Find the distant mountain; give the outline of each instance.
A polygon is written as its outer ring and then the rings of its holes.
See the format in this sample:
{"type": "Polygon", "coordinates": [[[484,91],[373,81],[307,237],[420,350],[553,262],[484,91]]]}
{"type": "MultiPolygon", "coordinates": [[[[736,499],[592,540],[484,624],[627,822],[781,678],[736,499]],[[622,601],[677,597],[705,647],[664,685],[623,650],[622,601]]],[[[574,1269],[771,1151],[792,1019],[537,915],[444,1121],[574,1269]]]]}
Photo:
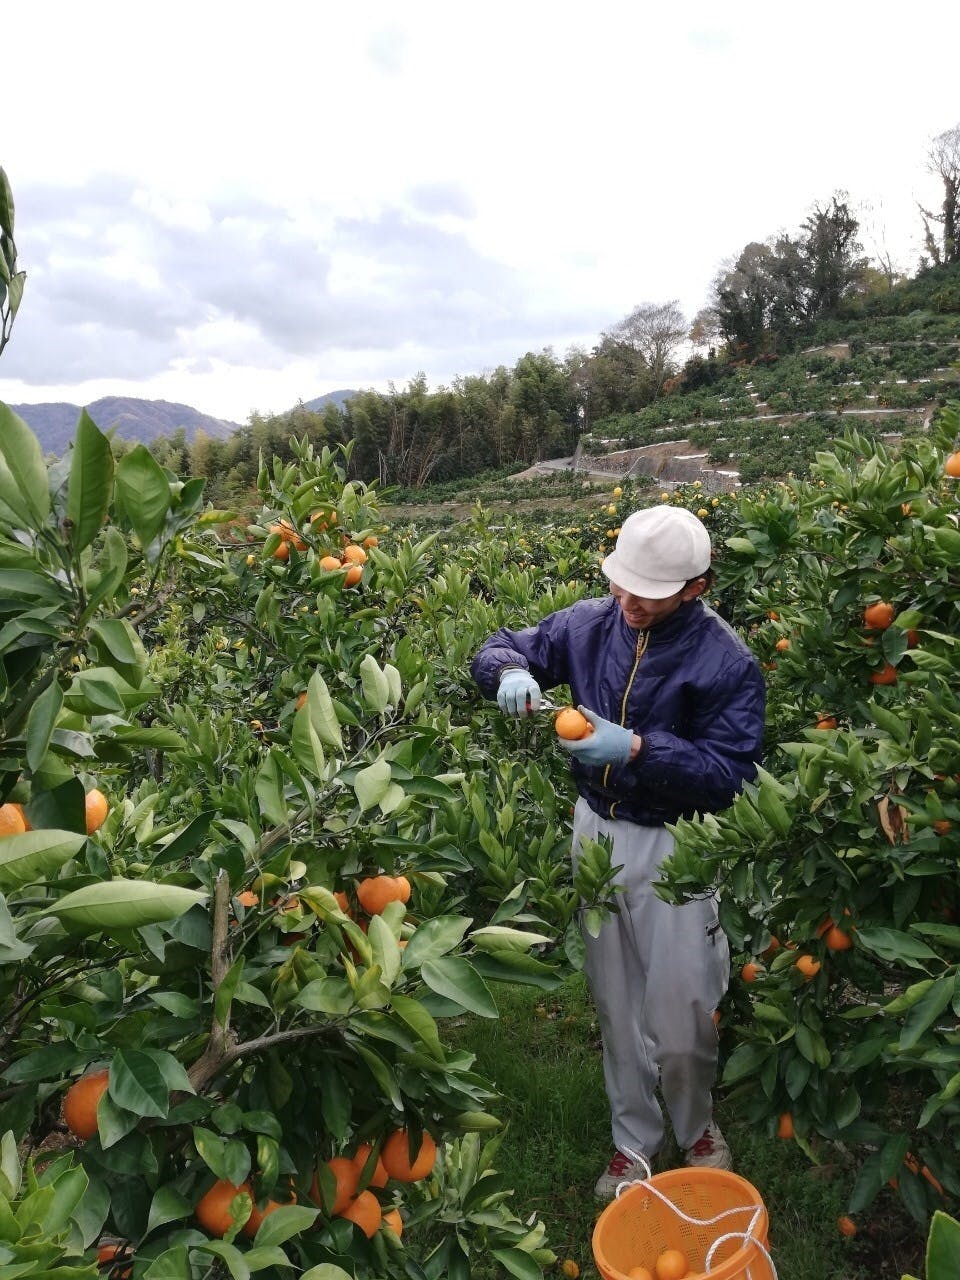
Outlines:
{"type": "MultiPolygon", "coordinates": [[[[126,440],[148,443],[160,436],[169,436],[182,427],[188,440],[192,440],[199,429],[209,436],[225,439],[241,428],[240,424],[206,415],[189,406],[160,400],[150,400],[128,397],[107,396],[85,406],[90,417],[105,433],[116,427],[119,436],[126,440]]],[[[16,404],[8,406],[31,427],[46,452],[58,454],[63,453],[74,437],[81,406],[62,403],[16,404]]]]}
{"type": "Polygon", "coordinates": [[[333,404],[340,410],[348,400],[359,393],[354,389],[346,389],[331,392],[317,398],[304,402],[304,407],[312,411],[320,411],[329,404],[333,404]]]}

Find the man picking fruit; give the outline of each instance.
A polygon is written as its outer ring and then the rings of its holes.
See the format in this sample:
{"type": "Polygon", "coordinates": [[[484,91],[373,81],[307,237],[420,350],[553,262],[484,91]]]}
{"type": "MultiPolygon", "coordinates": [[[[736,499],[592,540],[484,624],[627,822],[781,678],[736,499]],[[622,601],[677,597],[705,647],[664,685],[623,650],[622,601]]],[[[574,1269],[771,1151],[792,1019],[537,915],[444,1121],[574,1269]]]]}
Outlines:
{"type": "Polygon", "coordinates": [[[710,537],[700,520],[686,509],[662,505],[635,512],[623,524],[614,549],[601,566],[610,583],[609,597],[580,601],[519,632],[504,627],[487,640],[473,660],[472,673],[481,690],[511,716],[537,712],[543,690],[565,683],[594,730],[582,738],[563,741],[579,793],[573,824],[574,858],[580,839],[609,836],[623,894],[595,940],[584,931],[587,975],[602,1031],[605,1084],[611,1109],[614,1155],[594,1188],[599,1199],[612,1199],[618,1184],[647,1176],[637,1154],[651,1161],[664,1140],[664,1119],[656,1094],[658,1084],[687,1165],[731,1169],[730,1150],[713,1118],[712,1089],[717,1069],[718,1041],[713,1016],[730,976],[728,946],[718,922],[715,897],[673,907],[656,896],[653,886],[674,842],[664,824],[728,806],[759,760],[764,726],[764,687],[758,664],[744,642],[700,598],[712,580],[710,537]]]}

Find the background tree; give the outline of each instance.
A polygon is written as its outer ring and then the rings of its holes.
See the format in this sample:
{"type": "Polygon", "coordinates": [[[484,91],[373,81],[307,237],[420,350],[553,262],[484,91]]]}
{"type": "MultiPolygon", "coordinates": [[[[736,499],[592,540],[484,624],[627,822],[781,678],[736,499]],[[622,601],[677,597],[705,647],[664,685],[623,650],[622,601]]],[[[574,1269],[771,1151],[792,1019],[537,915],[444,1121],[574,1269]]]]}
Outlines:
{"type": "Polygon", "coordinates": [[[653,399],[659,396],[667,376],[672,370],[676,355],[687,334],[688,326],[676,299],[663,303],[642,303],[603,337],[630,349],[640,356],[648,369],[653,386],[653,399]]]}
{"type": "Polygon", "coordinates": [[[939,178],[943,185],[943,202],[938,213],[932,213],[920,205],[920,214],[923,219],[924,243],[934,267],[947,267],[952,262],[960,262],[960,244],[957,237],[957,212],[960,199],[960,123],[936,135],[927,156],[927,172],[939,178]],[[934,230],[934,223],[939,223],[942,228],[939,241],[934,230]]]}

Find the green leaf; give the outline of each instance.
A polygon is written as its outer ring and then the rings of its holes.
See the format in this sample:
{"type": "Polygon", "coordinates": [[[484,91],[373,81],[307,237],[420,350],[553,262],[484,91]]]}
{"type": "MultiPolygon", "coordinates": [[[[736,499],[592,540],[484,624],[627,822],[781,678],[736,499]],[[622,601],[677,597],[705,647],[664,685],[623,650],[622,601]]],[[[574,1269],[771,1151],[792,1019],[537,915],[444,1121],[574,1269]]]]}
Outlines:
{"type": "Polygon", "coordinates": [[[192,1270],[189,1260],[189,1253],[186,1245],[177,1245],[158,1256],[148,1267],[144,1274],[143,1280],[191,1280],[192,1270]]]}
{"type": "Polygon", "coordinates": [[[482,1017],[497,1018],[499,1013],[489,989],[478,972],[465,958],[445,956],[438,959],[429,961],[421,966],[421,978],[432,990],[460,1005],[465,1009],[482,1017]]]}
{"type": "Polygon", "coordinates": [[[3,1078],[11,1083],[23,1083],[39,1081],[56,1080],[86,1061],[87,1055],[70,1044],[64,1043],[56,1043],[41,1047],[28,1053],[12,1062],[3,1073],[3,1078]]]}
{"type": "Polygon", "coordinates": [[[335,707],[327,686],[319,672],[314,672],[307,685],[307,704],[310,720],[322,743],[339,752],[343,749],[341,730],[335,707]]]}
{"type": "Polygon", "coordinates": [[[63,705],[63,692],[55,679],[40,695],[31,707],[26,726],[26,756],[29,769],[34,772],[38,771],[47,753],[54,730],[63,705]]]}
{"type": "Polygon", "coordinates": [[[387,677],[371,654],[367,653],[362,660],[360,666],[360,673],[363,696],[366,703],[376,714],[381,714],[386,708],[390,700],[390,687],[387,677]]]}
{"type": "Polygon", "coordinates": [[[459,945],[471,924],[472,918],[448,915],[435,917],[425,921],[418,926],[403,952],[403,969],[407,970],[446,954],[459,945]]]}
{"type": "Polygon", "coordinates": [[[14,517],[13,523],[23,523],[26,527],[37,530],[45,524],[50,512],[50,501],[47,472],[43,452],[37,438],[26,424],[6,404],[0,403],[0,519],[4,519],[4,509],[14,517]]]}
{"type": "Polygon", "coordinates": [[[950,1003],[954,995],[955,978],[952,974],[936,979],[933,985],[909,1011],[905,1019],[899,1042],[899,1050],[905,1051],[913,1048],[921,1038],[926,1030],[931,1026],[950,1003]]]}
{"type": "Polygon", "coordinates": [[[139,1116],[164,1118],[169,1108],[169,1091],[166,1081],[155,1060],[143,1052],[127,1048],[120,1048],[111,1059],[109,1093],[117,1105],[139,1116]]]}
{"type": "Polygon", "coordinates": [[[519,1249],[491,1249],[492,1254],[510,1274],[521,1280],[542,1280],[542,1270],[530,1255],[519,1249]]]}
{"type": "Polygon", "coordinates": [[[234,1280],[249,1280],[250,1271],[244,1259],[244,1254],[231,1244],[218,1240],[211,1240],[195,1246],[198,1251],[213,1254],[221,1259],[234,1280]]]}
{"type": "Polygon", "coordinates": [[[389,762],[382,757],[373,764],[357,772],[353,781],[353,785],[361,812],[365,812],[381,802],[386,795],[391,783],[391,775],[389,762]]]}
{"type": "Polygon", "coordinates": [[[255,1246],[259,1248],[279,1245],[312,1227],[318,1216],[318,1209],[291,1204],[284,1205],[273,1211],[263,1220],[255,1238],[255,1246]]]}
{"type": "Polygon", "coordinates": [[[916,968],[924,968],[920,961],[938,959],[936,953],[916,938],[901,931],[880,927],[862,927],[858,933],[859,945],[872,952],[882,959],[896,963],[903,963],[916,968]]]}
{"type": "Polygon", "coordinates": [[[395,992],[391,998],[391,1007],[396,1015],[412,1030],[431,1057],[443,1062],[444,1055],[436,1022],[416,999],[395,992]]]}
{"type": "Polygon", "coordinates": [[[307,1271],[302,1273],[298,1280],[353,1280],[352,1275],[335,1264],[323,1263],[311,1268],[307,1271]]]}
{"type": "Polygon", "coordinates": [[[205,838],[215,815],[214,811],[210,810],[197,815],[190,823],[162,848],[152,861],[151,866],[159,866],[180,861],[195,850],[205,838]]]}
{"type": "Polygon", "coordinates": [[[43,829],[6,837],[0,843],[0,890],[19,888],[36,881],[53,879],[57,871],[67,862],[78,854],[86,842],[86,835],[63,830],[43,829]]]}
{"type": "Polygon", "coordinates": [[[228,971],[216,992],[214,1011],[217,1022],[222,1026],[226,1024],[234,996],[244,968],[245,962],[244,956],[240,955],[228,971]]]}
{"type": "Polygon", "coordinates": [[[261,812],[271,826],[281,826],[287,821],[287,807],[283,792],[282,772],[273,749],[263,762],[256,776],[255,791],[261,812]]]}
{"type": "Polygon", "coordinates": [[[147,656],[137,633],[127,619],[99,619],[89,627],[96,644],[99,659],[105,665],[111,667],[135,688],[139,686],[147,666],[147,656]]]}
{"type": "Polygon", "coordinates": [[[67,499],[67,518],[70,523],[69,540],[75,562],[83,549],[90,545],[104,524],[112,495],[114,468],[114,460],[109,441],[82,408],[73,447],[67,499]]]}
{"type": "Polygon", "coordinates": [[[162,1186],[154,1193],[150,1206],[146,1234],[148,1235],[159,1227],[171,1222],[180,1220],[191,1216],[193,1212],[193,1204],[173,1186],[162,1186]]]}
{"type": "Polygon", "coordinates": [[[55,915],[68,927],[82,933],[123,930],[175,919],[206,898],[204,893],[178,886],[133,880],[116,879],[85,886],[66,895],[45,908],[45,913],[55,915]]]}
{"type": "Polygon", "coordinates": [[[163,470],[143,444],[139,444],[121,459],[116,470],[116,490],[126,519],[134,531],[142,548],[146,550],[163,528],[170,505],[170,485],[163,470]]]}
{"type": "Polygon", "coordinates": [[[926,1270],[927,1280],[947,1280],[956,1269],[957,1261],[960,1256],[960,1223],[942,1211],[938,1210],[934,1212],[927,1244],[926,1259],[926,1270]]]}
{"type": "Polygon", "coordinates": [[[192,1132],[195,1146],[204,1162],[217,1178],[226,1180],[237,1186],[243,1183],[250,1173],[251,1161],[250,1153],[241,1141],[226,1141],[211,1131],[195,1125],[192,1132]]]}

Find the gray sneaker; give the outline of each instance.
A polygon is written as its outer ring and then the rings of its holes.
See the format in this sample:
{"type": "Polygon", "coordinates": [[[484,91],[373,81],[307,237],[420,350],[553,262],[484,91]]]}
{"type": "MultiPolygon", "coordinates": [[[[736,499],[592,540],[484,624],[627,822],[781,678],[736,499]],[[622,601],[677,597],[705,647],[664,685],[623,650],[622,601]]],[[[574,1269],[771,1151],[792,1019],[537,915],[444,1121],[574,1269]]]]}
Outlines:
{"type": "Polygon", "coordinates": [[[730,1148],[715,1122],[711,1121],[700,1138],[685,1152],[685,1164],[690,1167],[709,1168],[732,1171],[733,1163],[730,1148]]]}
{"type": "Polygon", "coordinates": [[[614,1199],[620,1184],[645,1180],[649,1175],[649,1170],[641,1161],[636,1161],[619,1151],[616,1151],[605,1170],[595,1184],[594,1193],[595,1197],[603,1201],[610,1201],[614,1199]]]}

